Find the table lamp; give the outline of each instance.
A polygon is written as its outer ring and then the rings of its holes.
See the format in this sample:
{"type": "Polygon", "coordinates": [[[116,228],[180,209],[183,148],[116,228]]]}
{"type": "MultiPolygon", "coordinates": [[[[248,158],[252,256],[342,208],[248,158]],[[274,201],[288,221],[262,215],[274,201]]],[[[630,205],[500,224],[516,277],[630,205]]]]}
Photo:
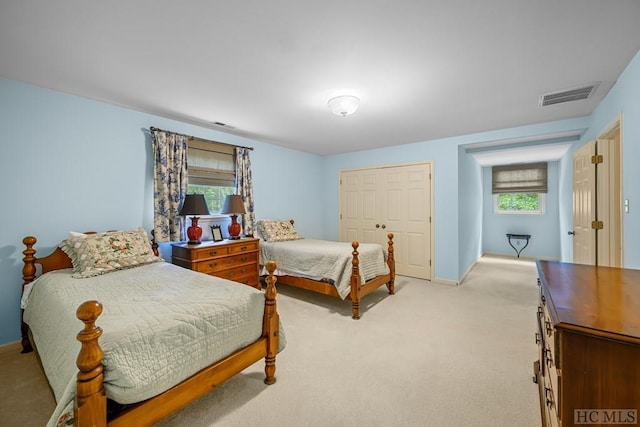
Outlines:
{"type": "Polygon", "coordinates": [[[231,218],[231,222],[228,227],[229,237],[231,239],[239,239],[240,237],[241,226],[237,221],[237,216],[246,213],[242,196],[238,195],[227,195],[224,203],[220,213],[225,214],[229,214],[231,218]]]}
{"type": "Polygon", "coordinates": [[[179,216],[191,216],[191,225],[187,230],[188,244],[199,244],[202,234],[202,230],[200,226],[198,226],[199,215],[209,215],[210,213],[207,206],[205,198],[203,194],[187,194],[185,197],[182,207],[179,212],[179,216]]]}

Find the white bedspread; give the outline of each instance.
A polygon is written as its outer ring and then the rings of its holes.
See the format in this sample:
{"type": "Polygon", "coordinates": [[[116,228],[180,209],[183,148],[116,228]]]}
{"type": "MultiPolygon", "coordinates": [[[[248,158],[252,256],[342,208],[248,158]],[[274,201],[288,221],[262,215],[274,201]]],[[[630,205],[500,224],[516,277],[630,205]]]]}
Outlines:
{"type": "MultiPolygon", "coordinates": [[[[150,398],[177,384],[203,368],[258,339],[261,335],[264,309],[264,294],[256,289],[237,283],[195,272],[167,263],[155,263],[85,279],[71,278],[71,270],[61,270],[47,273],[36,280],[25,302],[24,319],[30,328],[46,374],[56,397],[58,406],[50,421],[51,426],[72,402],[75,393],[76,359],[80,346],[75,337],[83,325],[75,316],[77,307],[86,300],[97,299],[103,304],[104,311],[95,323],[105,331],[99,341],[104,353],[104,381],[107,397],[123,404],[136,402],[150,398]]],[[[284,345],[284,334],[281,332],[281,349],[284,345]]]]}
{"type": "MultiPolygon", "coordinates": [[[[277,262],[277,275],[288,275],[318,280],[331,281],[335,286],[341,298],[345,299],[350,293],[350,281],[352,265],[352,254],[353,250],[351,243],[309,239],[304,239],[276,242],[260,241],[260,255],[261,265],[265,264],[268,259],[277,262]]],[[[386,252],[380,244],[363,243],[358,246],[360,273],[363,283],[379,275],[390,273],[386,261],[386,252]]]]}

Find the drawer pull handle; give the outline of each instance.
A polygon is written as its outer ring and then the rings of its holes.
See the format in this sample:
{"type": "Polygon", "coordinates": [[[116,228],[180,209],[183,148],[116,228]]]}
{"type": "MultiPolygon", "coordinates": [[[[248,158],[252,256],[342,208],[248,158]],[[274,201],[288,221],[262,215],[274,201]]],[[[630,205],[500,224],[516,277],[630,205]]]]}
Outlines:
{"type": "Polygon", "coordinates": [[[245,246],[243,246],[239,249],[242,251],[246,251],[247,249],[247,247],[245,246]]]}
{"type": "Polygon", "coordinates": [[[551,388],[545,387],[545,391],[546,405],[550,408],[552,407],[553,403],[553,397],[551,388]]]}
{"type": "Polygon", "coordinates": [[[248,259],[248,257],[246,256],[242,257],[241,256],[241,261],[244,262],[246,262],[248,259]]]}
{"type": "Polygon", "coordinates": [[[215,256],[217,255],[217,251],[210,251],[209,254],[211,256],[215,256]]]}
{"type": "Polygon", "coordinates": [[[541,342],[541,337],[539,333],[535,333],[535,343],[538,344],[541,342]]]}
{"type": "Polygon", "coordinates": [[[538,306],[537,315],[540,317],[542,317],[543,313],[543,308],[540,306],[538,306]]]}
{"type": "Polygon", "coordinates": [[[215,263],[211,263],[208,265],[212,268],[215,268],[217,265],[217,263],[213,262],[215,263]]]}
{"type": "Polygon", "coordinates": [[[546,321],[545,322],[545,326],[547,335],[550,336],[552,335],[552,328],[550,322],[546,321]]]}

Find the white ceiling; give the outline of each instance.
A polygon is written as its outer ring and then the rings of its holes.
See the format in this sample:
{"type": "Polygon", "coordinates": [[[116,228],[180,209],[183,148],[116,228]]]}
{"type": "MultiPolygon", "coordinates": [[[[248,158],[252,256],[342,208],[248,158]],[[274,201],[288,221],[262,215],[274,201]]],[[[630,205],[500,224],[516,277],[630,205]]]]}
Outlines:
{"type": "Polygon", "coordinates": [[[396,145],[589,115],[640,48],[640,0],[414,0],[288,1],[142,0],[115,2],[91,0],[0,0],[0,76],[228,132],[312,153],[329,154],[396,145]],[[601,82],[591,99],[539,108],[539,95],[595,83],[601,82]],[[329,98],[346,92],[362,99],[356,114],[344,118],[332,115],[326,105],[329,98]],[[212,123],[225,122],[227,128],[212,123]]]}

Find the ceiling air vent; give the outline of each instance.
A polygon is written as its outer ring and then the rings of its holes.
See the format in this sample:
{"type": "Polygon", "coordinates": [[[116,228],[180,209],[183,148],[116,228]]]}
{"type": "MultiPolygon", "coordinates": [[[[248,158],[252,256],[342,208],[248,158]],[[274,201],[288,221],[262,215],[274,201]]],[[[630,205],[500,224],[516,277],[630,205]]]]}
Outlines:
{"type": "Polygon", "coordinates": [[[600,83],[596,83],[586,86],[562,91],[545,94],[540,96],[539,105],[542,107],[550,105],[573,101],[587,99],[594,93],[599,84],[600,83]]]}
{"type": "Polygon", "coordinates": [[[211,123],[216,126],[223,127],[230,129],[235,129],[235,127],[222,122],[216,121],[211,123]]]}

